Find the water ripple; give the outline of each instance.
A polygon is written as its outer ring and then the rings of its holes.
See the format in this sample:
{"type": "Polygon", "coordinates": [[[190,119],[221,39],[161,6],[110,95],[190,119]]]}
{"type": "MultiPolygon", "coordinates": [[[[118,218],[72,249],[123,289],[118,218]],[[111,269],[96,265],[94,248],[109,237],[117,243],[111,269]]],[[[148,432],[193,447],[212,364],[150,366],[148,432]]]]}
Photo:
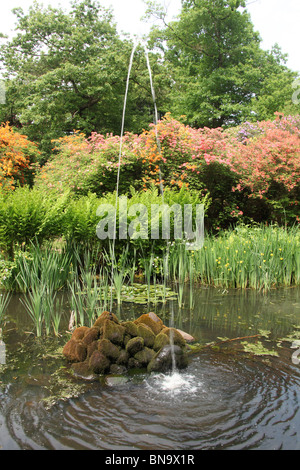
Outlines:
{"type": "Polygon", "coordinates": [[[20,391],[16,388],[5,395],[0,406],[0,445],[4,448],[39,449],[230,449],[300,449],[300,443],[297,431],[300,425],[299,394],[299,371],[281,367],[279,362],[271,364],[261,361],[237,360],[208,353],[193,361],[186,371],[179,374],[157,374],[134,377],[123,383],[110,386],[96,383],[80,396],[58,404],[47,411],[41,404],[41,391],[34,388],[20,391]]]}

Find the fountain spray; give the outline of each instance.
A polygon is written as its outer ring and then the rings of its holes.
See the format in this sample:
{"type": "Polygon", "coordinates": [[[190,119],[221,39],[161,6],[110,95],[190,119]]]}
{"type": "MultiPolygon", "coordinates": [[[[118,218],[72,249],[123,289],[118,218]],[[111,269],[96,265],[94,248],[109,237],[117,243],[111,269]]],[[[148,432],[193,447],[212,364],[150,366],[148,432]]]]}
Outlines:
{"type": "MultiPolygon", "coordinates": [[[[150,84],[154,108],[154,123],[155,127],[157,151],[161,156],[161,145],[157,130],[158,118],[158,114],[155,91],[153,81],[148,49],[147,49],[146,45],[141,44],[141,41],[136,41],[133,47],[130,58],[127,77],[126,86],[123,109],[121,129],[119,155],[116,189],[116,196],[114,222],[114,235],[112,249],[112,262],[111,281],[110,304],[110,311],[112,311],[113,295],[113,284],[114,266],[115,250],[116,228],[117,209],[120,177],[120,170],[122,154],[122,149],[124,130],[125,116],[131,71],[135,52],[140,43],[144,49],[147,66],[149,74],[150,84]]],[[[176,362],[174,350],[174,343],[173,332],[171,329],[170,336],[170,340],[172,359],[172,371],[174,375],[176,371],[176,362]]],[[[164,193],[163,180],[161,167],[159,164],[159,183],[163,206],[164,208],[164,193]]],[[[174,328],[174,317],[173,306],[172,304],[171,315],[171,328],[174,328]]],[[[166,248],[167,252],[165,255],[167,260],[169,249],[169,245],[167,244],[166,248]]]]}

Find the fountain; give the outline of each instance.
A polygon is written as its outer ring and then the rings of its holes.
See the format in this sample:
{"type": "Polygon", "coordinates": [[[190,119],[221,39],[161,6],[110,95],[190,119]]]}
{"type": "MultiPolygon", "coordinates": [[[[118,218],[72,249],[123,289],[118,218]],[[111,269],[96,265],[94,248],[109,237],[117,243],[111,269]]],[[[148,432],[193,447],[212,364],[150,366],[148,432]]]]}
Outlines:
{"type": "MultiPolygon", "coordinates": [[[[176,359],[174,339],[174,316],[173,305],[171,309],[170,330],[170,351],[166,354],[171,354],[171,360],[172,364],[171,371],[171,376],[165,376],[162,386],[170,389],[178,388],[186,384],[185,382],[178,372],[176,365],[176,359]]],[[[122,153],[122,146],[123,140],[126,109],[129,86],[131,71],[135,52],[140,42],[136,42],[133,47],[130,58],[126,86],[123,109],[120,140],[119,156],[117,177],[116,190],[116,201],[115,206],[117,209],[120,175],[120,168],[122,153]]],[[[154,122],[155,126],[157,151],[161,155],[161,146],[157,130],[158,114],[155,91],[153,81],[151,68],[148,50],[144,44],[144,51],[149,75],[151,91],[154,108],[154,122]]],[[[159,174],[160,190],[162,198],[162,202],[164,205],[164,193],[162,173],[160,165],[159,166],[159,174]]],[[[114,220],[114,233],[112,254],[114,260],[115,249],[116,227],[117,210],[116,209],[114,220]]],[[[112,302],[113,298],[112,293],[113,282],[111,282],[110,312],[112,309],[112,302]]],[[[166,248],[167,252],[165,255],[167,259],[168,253],[169,248],[167,243],[166,248]]],[[[112,263],[112,278],[113,280],[114,267],[114,263],[112,263]]]]}

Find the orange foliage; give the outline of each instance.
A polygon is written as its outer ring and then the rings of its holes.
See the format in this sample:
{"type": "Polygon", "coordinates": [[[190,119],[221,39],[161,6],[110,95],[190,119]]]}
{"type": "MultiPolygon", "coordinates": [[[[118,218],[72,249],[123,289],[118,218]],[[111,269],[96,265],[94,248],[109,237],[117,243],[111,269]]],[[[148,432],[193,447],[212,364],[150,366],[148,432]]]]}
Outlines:
{"type": "Polygon", "coordinates": [[[0,187],[10,190],[15,189],[16,182],[18,181],[23,185],[25,182],[25,172],[29,169],[33,159],[35,157],[39,154],[36,144],[28,140],[27,136],[16,133],[8,123],[3,123],[0,127],[0,187]]]}

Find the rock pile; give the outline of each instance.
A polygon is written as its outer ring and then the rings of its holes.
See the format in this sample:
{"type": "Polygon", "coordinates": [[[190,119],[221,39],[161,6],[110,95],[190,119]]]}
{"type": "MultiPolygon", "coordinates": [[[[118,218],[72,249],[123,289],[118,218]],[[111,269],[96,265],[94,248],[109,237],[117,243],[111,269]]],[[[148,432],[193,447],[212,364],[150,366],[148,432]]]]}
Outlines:
{"type": "Polygon", "coordinates": [[[164,325],[161,319],[152,312],[142,315],[134,321],[119,322],[118,318],[112,313],[104,311],[98,318],[91,328],[83,326],[75,329],[70,340],[65,345],[63,349],[63,355],[71,362],[79,366],[83,366],[95,374],[124,374],[128,369],[139,368],[146,368],[148,372],[165,372],[172,368],[172,350],[170,337],[172,338],[173,348],[177,369],[184,369],[188,363],[186,342],[194,338],[174,328],[169,328],[164,325]]]}

